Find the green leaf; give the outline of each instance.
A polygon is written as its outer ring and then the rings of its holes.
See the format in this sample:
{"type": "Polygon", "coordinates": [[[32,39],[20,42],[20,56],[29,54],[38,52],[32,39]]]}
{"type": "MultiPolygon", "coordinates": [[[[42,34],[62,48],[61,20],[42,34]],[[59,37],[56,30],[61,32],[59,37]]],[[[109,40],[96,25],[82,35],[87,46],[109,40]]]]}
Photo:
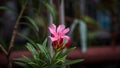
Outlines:
{"type": "Polygon", "coordinates": [[[55,8],[53,4],[45,3],[43,4],[45,5],[52,16],[54,21],[55,19],[56,21],[56,12],[55,8]]]}
{"type": "Polygon", "coordinates": [[[15,10],[12,8],[8,6],[0,6],[0,10],[8,10],[16,14],[17,14],[15,10]]]}
{"type": "Polygon", "coordinates": [[[63,51],[59,50],[57,51],[53,54],[52,61],[54,63],[58,62],[57,61],[57,59],[62,58],[60,57],[62,53],[62,52],[63,51]]]}
{"type": "Polygon", "coordinates": [[[69,65],[77,63],[84,61],[83,59],[78,59],[76,60],[65,60],[67,61],[63,64],[65,65],[69,65]]]}
{"type": "Polygon", "coordinates": [[[67,49],[61,56],[62,57],[66,56],[69,52],[73,51],[76,47],[72,47],[74,48],[67,49]]]}
{"type": "Polygon", "coordinates": [[[19,33],[17,33],[18,35],[22,37],[28,41],[32,44],[35,45],[35,42],[31,39],[26,36],[23,35],[19,33]]]}
{"type": "MultiPolygon", "coordinates": [[[[28,23],[20,23],[20,25],[23,25],[28,26],[28,30],[29,28],[33,30],[35,34],[35,36],[34,36],[37,41],[41,40],[40,39],[39,32],[37,32],[33,26],[28,23]]],[[[30,43],[32,40],[30,42],[30,39],[28,38],[25,40],[29,40],[30,43]]],[[[35,42],[34,40],[33,42],[35,42]]]]}
{"type": "Polygon", "coordinates": [[[15,59],[13,60],[21,61],[27,63],[33,61],[31,59],[25,56],[21,56],[23,57],[15,59]]]}
{"type": "Polygon", "coordinates": [[[62,62],[63,63],[64,62],[67,55],[61,58],[57,58],[56,63],[57,65],[57,63],[61,63],[62,62]]]}
{"type": "Polygon", "coordinates": [[[42,44],[42,45],[46,47],[47,43],[47,37],[42,44]]]}
{"type": "Polygon", "coordinates": [[[53,56],[52,58],[52,62],[55,63],[64,62],[65,58],[66,58],[68,53],[75,49],[77,47],[72,47],[74,48],[71,48],[67,50],[64,52],[63,52],[60,50],[56,51],[53,56]]]}
{"type": "Polygon", "coordinates": [[[62,51],[60,50],[56,52],[55,55],[54,57],[53,55],[53,58],[57,58],[60,57],[61,53],[62,55],[62,51]]]}
{"type": "Polygon", "coordinates": [[[42,52],[45,56],[46,57],[48,57],[47,47],[46,49],[43,45],[37,44],[38,47],[41,53],[42,52]]]}
{"type": "Polygon", "coordinates": [[[42,54],[43,56],[44,54],[44,57],[50,61],[50,56],[49,52],[47,48],[40,44],[37,44],[37,45],[39,49],[42,54]]]}
{"type": "Polygon", "coordinates": [[[36,22],[31,18],[27,16],[23,17],[26,18],[31,24],[35,29],[35,30],[39,32],[39,28],[36,22]]]}
{"type": "Polygon", "coordinates": [[[26,66],[26,64],[21,62],[14,62],[17,64],[24,67],[26,66]]]}
{"type": "Polygon", "coordinates": [[[35,60],[37,56],[36,56],[38,53],[35,48],[34,46],[33,48],[33,45],[29,43],[27,43],[27,46],[26,46],[28,50],[32,53],[32,55],[34,58],[35,60]]]}

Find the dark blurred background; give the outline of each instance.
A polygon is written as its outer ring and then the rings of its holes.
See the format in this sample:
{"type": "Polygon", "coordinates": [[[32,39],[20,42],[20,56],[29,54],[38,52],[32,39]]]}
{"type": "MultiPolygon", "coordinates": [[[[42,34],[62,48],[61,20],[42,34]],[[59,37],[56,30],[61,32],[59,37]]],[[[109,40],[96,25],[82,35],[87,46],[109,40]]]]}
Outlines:
{"type": "MultiPolygon", "coordinates": [[[[67,57],[71,56],[73,57],[69,59],[75,59],[82,58],[86,60],[85,61],[69,66],[71,68],[120,68],[120,30],[119,32],[120,26],[120,0],[64,0],[65,19],[65,23],[64,24],[69,27],[73,25],[74,25],[74,20],[77,19],[81,20],[85,22],[87,26],[87,43],[86,41],[88,50],[87,49],[85,53],[82,53],[80,48],[82,48],[81,45],[82,42],[81,41],[79,28],[78,24],[74,29],[74,30],[71,35],[72,39],[72,46],[77,46],[78,48],[77,53],[75,52],[74,54],[76,55],[78,52],[77,58],[76,57],[74,58],[74,55],[70,55],[67,57]]],[[[8,47],[10,39],[11,39],[12,31],[15,24],[15,22],[21,9],[22,3],[23,0],[0,0],[0,9],[0,44],[1,44],[6,48],[8,47]],[[10,6],[7,8],[3,8],[3,6],[10,6]]],[[[47,35],[47,25],[49,24],[48,21],[49,21],[47,18],[47,12],[46,8],[43,7],[41,3],[41,0],[29,0],[28,3],[27,8],[24,13],[23,15],[25,16],[29,16],[37,21],[39,26],[40,31],[39,32],[41,39],[38,41],[42,41],[47,35]]],[[[35,40],[33,31],[29,29],[26,25],[19,25],[18,32],[26,36],[29,36],[35,40]]],[[[15,43],[16,46],[15,46],[14,50],[25,50],[24,45],[26,42],[26,40],[25,39],[20,37],[21,36],[16,36],[15,43]]],[[[57,21],[59,17],[59,8],[58,10],[60,0],[53,0],[53,5],[54,3],[57,13],[57,19],[56,17],[57,21]]],[[[29,22],[24,19],[23,17],[20,21],[20,22],[25,24],[29,22]]],[[[1,67],[5,65],[0,64],[0,68],[1,67]]],[[[58,20],[56,23],[57,24],[59,24],[58,20]]],[[[1,59],[3,58],[1,57],[0,57],[1,59]]]]}

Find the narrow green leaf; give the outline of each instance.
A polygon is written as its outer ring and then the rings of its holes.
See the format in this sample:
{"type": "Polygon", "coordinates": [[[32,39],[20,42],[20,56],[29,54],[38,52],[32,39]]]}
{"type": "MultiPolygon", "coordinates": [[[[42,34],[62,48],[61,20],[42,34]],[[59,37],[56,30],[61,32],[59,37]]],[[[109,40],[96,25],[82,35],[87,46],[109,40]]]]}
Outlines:
{"type": "Polygon", "coordinates": [[[35,42],[26,36],[23,35],[19,33],[17,33],[18,35],[22,37],[28,41],[32,44],[35,45],[35,42]]]}
{"type": "Polygon", "coordinates": [[[60,57],[60,56],[62,53],[61,49],[59,52],[58,50],[55,54],[56,59],[57,58],[60,57]]]}
{"type": "Polygon", "coordinates": [[[67,55],[61,58],[57,58],[56,63],[57,65],[57,63],[61,63],[62,62],[63,63],[64,62],[67,55]]]}
{"type": "Polygon", "coordinates": [[[36,22],[31,18],[27,16],[23,17],[26,18],[31,24],[35,29],[35,30],[39,32],[39,28],[36,22]]]}
{"type": "Polygon", "coordinates": [[[26,66],[26,64],[21,62],[14,62],[17,64],[24,67],[26,66]]]}
{"type": "Polygon", "coordinates": [[[53,54],[52,61],[54,64],[56,62],[57,58],[59,58],[62,52],[61,50],[59,51],[57,51],[53,54]]]}
{"type": "Polygon", "coordinates": [[[8,6],[0,6],[0,10],[8,10],[16,14],[17,14],[15,10],[12,8],[8,6]]]}
{"type": "Polygon", "coordinates": [[[84,61],[83,59],[79,59],[75,60],[68,60],[63,64],[65,65],[69,65],[77,63],[84,61]]]}
{"type": "Polygon", "coordinates": [[[31,62],[31,59],[25,56],[21,56],[23,57],[15,59],[13,60],[25,62],[26,63],[31,62]]]}
{"type": "Polygon", "coordinates": [[[34,58],[35,60],[37,56],[36,56],[38,53],[35,48],[34,46],[33,48],[33,45],[29,43],[27,43],[27,46],[26,46],[28,50],[32,53],[32,55],[34,58]]]}
{"type": "MultiPolygon", "coordinates": [[[[40,40],[39,33],[40,32],[37,32],[33,26],[28,23],[20,23],[20,25],[23,25],[28,26],[28,30],[29,28],[32,29],[34,31],[36,40],[40,41],[38,40],[40,40]]],[[[30,42],[30,41],[29,40],[29,42],[30,42]]]]}
{"type": "Polygon", "coordinates": [[[42,44],[42,45],[46,47],[47,43],[47,37],[42,44]]]}
{"type": "Polygon", "coordinates": [[[45,3],[45,5],[52,16],[54,21],[55,19],[56,21],[56,11],[54,5],[47,3],[45,3]]]}
{"type": "Polygon", "coordinates": [[[68,49],[60,56],[63,57],[67,55],[67,54],[76,48],[77,47],[73,47],[73,48],[68,49]]]}
{"type": "Polygon", "coordinates": [[[37,44],[37,45],[39,49],[42,54],[42,55],[46,55],[44,57],[50,61],[50,57],[49,52],[47,49],[47,48],[40,44],[37,44]]]}

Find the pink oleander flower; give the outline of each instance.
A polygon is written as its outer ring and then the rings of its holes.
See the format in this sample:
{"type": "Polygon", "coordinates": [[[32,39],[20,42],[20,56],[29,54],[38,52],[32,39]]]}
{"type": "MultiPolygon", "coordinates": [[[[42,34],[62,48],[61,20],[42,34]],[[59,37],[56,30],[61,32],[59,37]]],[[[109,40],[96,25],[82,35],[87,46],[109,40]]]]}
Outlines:
{"type": "Polygon", "coordinates": [[[48,27],[51,34],[51,36],[49,36],[52,42],[52,45],[55,50],[58,49],[64,49],[65,47],[70,45],[70,37],[65,34],[69,32],[69,28],[66,28],[65,30],[65,25],[62,24],[57,27],[55,26],[57,25],[52,24],[48,27]]]}

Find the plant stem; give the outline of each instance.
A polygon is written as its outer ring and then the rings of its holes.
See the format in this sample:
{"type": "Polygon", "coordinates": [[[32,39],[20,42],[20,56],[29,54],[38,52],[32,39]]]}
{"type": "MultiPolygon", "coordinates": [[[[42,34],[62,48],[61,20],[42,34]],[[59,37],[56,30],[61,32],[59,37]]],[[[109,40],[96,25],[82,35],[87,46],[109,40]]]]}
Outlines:
{"type": "Polygon", "coordinates": [[[4,47],[0,44],[0,47],[5,54],[6,55],[8,55],[8,53],[4,47]]]}
{"type": "Polygon", "coordinates": [[[17,30],[19,23],[20,20],[23,14],[25,9],[26,9],[26,6],[28,2],[28,0],[26,0],[23,6],[22,7],[21,11],[18,17],[14,26],[14,28],[12,34],[12,35],[9,46],[8,51],[7,60],[8,58],[8,68],[12,68],[12,61],[10,57],[12,49],[14,46],[14,44],[15,38],[17,34],[17,30]]]}
{"type": "Polygon", "coordinates": [[[17,30],[19,23],[20,20],[26,7],[27,3],[28,0],[26,0],[25,4],[24,4],[20,13],[17,19],[12,33],[12,37],[10,41],[10,45],[8,51],[8,53],[11,49],[12,48],[14,47],[14,42],[17,32],[17,30]]]}

